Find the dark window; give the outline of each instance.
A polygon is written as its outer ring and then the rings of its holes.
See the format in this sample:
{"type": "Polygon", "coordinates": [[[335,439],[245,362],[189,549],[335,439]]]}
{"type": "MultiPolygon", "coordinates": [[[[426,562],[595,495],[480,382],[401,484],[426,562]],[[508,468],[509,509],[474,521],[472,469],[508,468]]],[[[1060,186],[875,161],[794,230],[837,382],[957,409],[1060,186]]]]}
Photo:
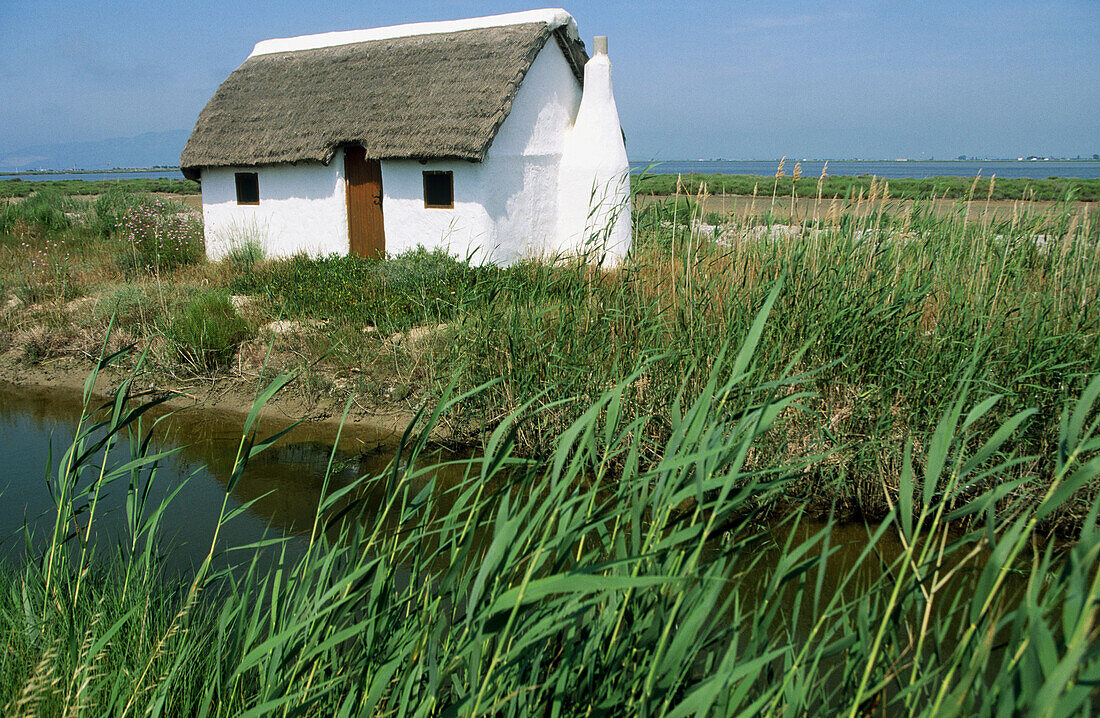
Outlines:
{"type": "Polygon", "coordinates": [[[450,209],[454,207],[453,171],[423,171],[425,208],[446,208],[450,209]]]}
{"type": "Polygon", "coordinates": [[[257,173],[251,172],[240,172],[235,174],[237,205],[259,205],[259,200],[258,177],[257,173]]]}

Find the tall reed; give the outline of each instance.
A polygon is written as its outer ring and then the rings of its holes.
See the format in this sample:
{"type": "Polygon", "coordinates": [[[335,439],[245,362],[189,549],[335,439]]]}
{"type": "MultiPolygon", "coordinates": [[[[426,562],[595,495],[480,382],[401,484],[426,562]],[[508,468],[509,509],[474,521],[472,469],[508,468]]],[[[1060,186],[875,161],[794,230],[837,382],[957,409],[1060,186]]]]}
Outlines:
{"type": "MultiPolygon", "coordinates": [[[[540,458],[517,455],[517,438],[528,424],[559,408],[546,392],[499,419],[457,485],[438,486],[425,452],[432,427],[471,396],[451,393],[406,430],[390,469],[338,489],[326,487],[308,543],[293,553],[275,539],[234,549],[235,567],[217,569],[217,533],[239,510],[223,509],[208,552],[192,576],[172,580],[157,568],[158,522],[166,506],[131,502],[131,537],[119,552],[83,557],[97,548],[63,528],[93,514],[80,509],[108,483],[130,480],[135,498],[154,476],[158,453],[136,432],[132,457],[116,466],[100,451],[140,420],[150,403],[131,404],[125,381],[102,415],[89,412],[82,422],[105,432],[81,431],[51,484],[60,495],[54,533],[44,552],[6,575],[0,605],[9,648],[0,655],[0,700],[10,713],[200,715],[805,715],[1085,714],[1100,672],[1095,612],[1100,596],[1100,501],[1093,499],[1074,543],[1039,545],[1041,521],[1100,474],[1100,377],[1063,404],[1054,454],[1055,476],[1038,501],[1029,499],[1012,468],[1031,459],[1018,451],[1036,412],[1023,410],[985,431],[1000,399],[975,400],[976,383],[961,387],[930,433],[907,440],[900,484],[882,487],[892,506],[882,523],[867,526],[853,560],[841,561],[832,520],[808,529],[806,515],[795,508],[780,525],[762,526],[758,514],[821,455],[814,449],[764,469],[751,466],[784,415],[809,412],[812,378],[792,356],[785,371],[769,376],[759,354],[782,295],[778,285],[762,300],[741,341],[720,345],[705,373],[682,383],[666,415],[628,413],[632,395],[661,367],[656,355],[592,396],[574,397],[581,413],[561,428],[540,458]],[[262,563],[256,548],[277,549],[274,564],[262,563]]],[[[245,424],[230,492],[248,460],[279,438],[256,439],[253,423],[262,404],[290,379],[284,375],[260,394],[245,424]]]]}
{"type": "MultiPolygon", "coordinates": [[[[832,450],[789,490],[814,497],[825,508],[836,498],[844,510],[879,516],[889,511],[880,484],[898,485],[907,436],[929,432],[961,388],[977,400],[1004,395],[985,424],[989,427],[1032,405],[1040,411],[1023,440],[1028,452],[1040,458],[1018,471],[1051,479],[1058,422],[1056,407],[1100,368],[1100,232],[1075,220],[1072,209],[1030,214],[1010,222],[970,223],[960,214],[939,219],[918,203],[903,217],[883,209],[889,188],[876,186],[872,208],[863,216],[848,214],[790,227],[734,216],[715,231],[698,227],[698,201],[680,215],[681,201],[648,205],[637,217],[634,253],[616,272],[601,271],[585,260],[549,265],[532,263],[481,275],[460,293],[456,337],[443,363],[445,378],[458,373],[465,389],[499,378],[499,383],[464,404],[474,426],[482,419],[492,422],[534,399],[553,406],[522,426],[516,439],[529,450],[540,451],[605,388],[620,381],[641,357],[653,359],[642,380],[628,393],[624,410],[632,416],[657,415],[664,421],[649,425],[655,443],[667,436],[670,409],[684,382],[695,388],[705,381],[722,344],[747,336],[753,311],[776,285],[783,284],[756,356],[764,377],[778,377],[792,361],[801,370],[813,369],[811,411],[782,416],[770,446],[754,462],[783,461],[812,446],[832,450]]],[[[1080,519],[1087,506],[1080,502],[1071,515],[1080,519]]]]}

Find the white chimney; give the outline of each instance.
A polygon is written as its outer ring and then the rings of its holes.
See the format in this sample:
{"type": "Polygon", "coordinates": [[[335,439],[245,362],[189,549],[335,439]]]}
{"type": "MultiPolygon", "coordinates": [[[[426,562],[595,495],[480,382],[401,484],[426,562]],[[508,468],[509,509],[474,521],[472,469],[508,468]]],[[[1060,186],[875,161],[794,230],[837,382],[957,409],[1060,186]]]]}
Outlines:
{"type": "Polygon", "coordinates": [[[608,263],[616,264],[628,253],[631,243],[631,203],[628,160],[612,88],[611,65],[607,52],[607,37],[596,36],[593,43],[594,55],[585,65],[583,94],[573,127],[566,141],[559,172],[559,211],[557,244],[552,251],[571,255],[593,250],[603,254],[608,263]]]}

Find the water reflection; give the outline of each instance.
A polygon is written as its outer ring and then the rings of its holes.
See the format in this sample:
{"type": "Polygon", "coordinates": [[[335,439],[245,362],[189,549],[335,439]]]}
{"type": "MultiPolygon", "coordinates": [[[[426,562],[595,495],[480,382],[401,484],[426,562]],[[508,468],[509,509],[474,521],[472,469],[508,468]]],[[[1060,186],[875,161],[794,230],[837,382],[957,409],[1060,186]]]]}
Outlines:
{"type": "MultiPolygon", "coordinates": [[[[385,472],[391,465],[398,436],[386,430],[357,426],[344,427],[338,445],[335,425],[299,425],[267,451],[254,457],[229,498],[228,509],[251,505],[222,531],[223,547],[249,543],[264,537],[307,537],[312,528],[330,460],[334,469],[329,491],[343,487],[358,477],[385,472]]],[[[237,454],[244,417],[232,413],[187,409],[150,413],[150,419],[164,417],[157,426],[155,443],[159,450],[178,447],[178,451],[161,464],[151,495],[153,504],[184,483],[161,524],[173,565],[185,565],[206,554],[237,454]]],[[[82,406],[78,392],[0,385],[0,542],[0,554],[9,557],[22,550],[21,534],[25,523],[43,532],[43,520],[52,521],[52,504],[46,481],[46,465],[57,464],[73,437],[82,406]]],[[[126,486],[118,482],[109,488],[103,500],[104,516],[96,521],[97,536],[111,544],[125,537],[124,509],[126,486]]],[[[258,434],[261,438],[286,428],[292,422],[275,419],[261,419],[258,434]]],[[[460,479],[463,469],[452,466],[441,469],[435,478],[442,487],[460,479]]],[[[121,464],[129,458],[129,442],[123,442],[112,451],[110,461],[121,464]]],[[[361,496],[367,507],[383,503],[384,496],[361,496]]],[[[455,457],[437,448],[429,459],[444,461],[455,457]]]]}
{"type": "MultiPolygon", "coordinates": [[[[330,460],[334,468],[329,491],[341,489],[362,475],[377,475],[392,468],[397,437],[391,432],[357,426],[345,427],[338,443],[336,426],[311,424],[298,426],[273,447],[253,459],[227,502],[230,510],[249,504],[244,513],[220,530],[221,548],[248,544],[264,537],[288,537],[292,556],[312,530],[330,460]]],[[[230,478],[245,417],[234,414],[191,409],[173,412],[161,422],[157,442],[164,448],[179,447],[178,451],[162,464],[149,502],[153,505],[186,481],[161,524],[170,567],[184,569],[206,554],[230,478]]],[[[51,458],[55,465],[72,438],[81,407],[78,393],[0,385],[0,555],[10,558],[22,551],[21,532],[25,524],[42,526],[52,508],[44,471],[51,458]]],[[[829,551],[821,578],[822,601],[839,594],[843,601],[856,600],[884,576],[904,548],[895,531],[889,530],[878,540],[870,557],[863,554],[876,527],[845,523],[830,528],[829,551]]],[[[731,565],[734,571],[760,576],[751,600],[779,599],[794,610],[793,594],[798,582],[786,584],[784,597],[768,596],[767,581],[782,557],[784,545],[800,545],[825,527],[821,522],[802,520],[794,527],[784,520],[758,528],[762,533],[731,565]]],[[[109,488],[103,504],[108,513],[96,521],[97,536],[107,547],[126,536],[124,509],[126,485],[118,484],[109,488]]],[[[447,489],[458,485],[467,467],[455,460],[409,488],[414,496],[428,480],[436,480],[436,510],[446,514],[454,498],[447,489]]],[[[373,482],[355,497],[362,502],[364,520],[378,522],[377,511],[387,503],[386,482],[373,482]]],[[[809,632],[810,608],[818,569],[803,575],[803,603],[794,631],[809,632]]],[[[969,582],[987,559],[984,553],[960,567],[957,580],[969,582]]],[[[258,435],[265,436],[287,428],[289,421],[261,420],[258,435]]],[[[437,449],[422,464],[463,458],[437,449]]],[[[110,457],[119,464],[128,459],[130,449],[124,443],[110,457]]],[[[826,542],[818,541],[804,557],[820,556],[826,542]]],[[[397,517],[391,514],[384,518],[382,529],[396,529],[397,517]]],[[[946,556],[945,570],[953,569],[962,552],[946,556]]],[[[423,555],[431,555],[433,547],[423,546],[423,555]]]]}

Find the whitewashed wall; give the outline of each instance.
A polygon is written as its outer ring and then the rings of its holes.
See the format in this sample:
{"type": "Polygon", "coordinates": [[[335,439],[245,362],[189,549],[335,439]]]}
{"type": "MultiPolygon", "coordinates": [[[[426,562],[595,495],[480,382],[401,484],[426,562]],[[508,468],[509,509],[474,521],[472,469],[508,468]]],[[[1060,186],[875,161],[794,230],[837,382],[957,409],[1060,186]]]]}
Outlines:
{"type": "MultiPolygon", "coordinates": [[[[394,255],[418,246],[445,247],[451,254],[478,262],[508,264],[522,258],[546,254],[554,246],[558,230],[558,176],[562,153],[581,99],[581,89],[557,43],[551,39],[535,59],[484,162],[393,160],[382,161],[385,244],[387,252],[394,255]],[[424,208],[423,171],[451,170],[454,174],[454,209],[424,208]]],[[[202,171],[203,208],[208,257],[218,260],[245,237],[260,237],[269,256],[288,256],[303,252],[313,255],[348,252],[346,195],[343,152],[339,151],[328,166],[317,163],[236,168],[207,168],[202,171]],[[237,205],[234,177],[236,171],[257,171],[261,203],[257,206],[237,205]]]]}
{"type": "Polygon", "coordinates": [[[348,253],[348,236],[343,151],[327,166],[317,163],[230,168],[206,168],[202,170],[201,183],[207,256],[215,260],[225,256],[233,247],[248,238],[255,238],[262,243],[268,256],[289,256],[302,252],[317,256],[335,253],[348,253]],[[260,202],[256,205],[237,205],[234,172],[257,172],[260,202]]]}
{"type": "Polygon", "coordinates": [[[558,168],[565,141],[580,103],[581,89],[557,43],[551,39],[536,58],[516,96],[511,111],[482,163],[462,161],[420,163],[414,160],[382,162],[384,200],[383,205],[387,252],[398,253],[417,245],[446,247],[453,255],[507,265],[523,257],[544,254],[557,234],[558,168]],[[425,209],[422,174],[425,170],[454,172],[455,209],[425,209]]]}
{"type": "Polygon", "coordinates": [[[554,250],[568,255],[583,249],[601,251],[608,262],[614,264],[626,256],[632,242],[631,203],[628,159],[612,87],[612,69],[608,54],[597,48],[585,67],[584,97],[580,105],[573,128],[566,143],[559,174],[559,232],[554,250]]]}

